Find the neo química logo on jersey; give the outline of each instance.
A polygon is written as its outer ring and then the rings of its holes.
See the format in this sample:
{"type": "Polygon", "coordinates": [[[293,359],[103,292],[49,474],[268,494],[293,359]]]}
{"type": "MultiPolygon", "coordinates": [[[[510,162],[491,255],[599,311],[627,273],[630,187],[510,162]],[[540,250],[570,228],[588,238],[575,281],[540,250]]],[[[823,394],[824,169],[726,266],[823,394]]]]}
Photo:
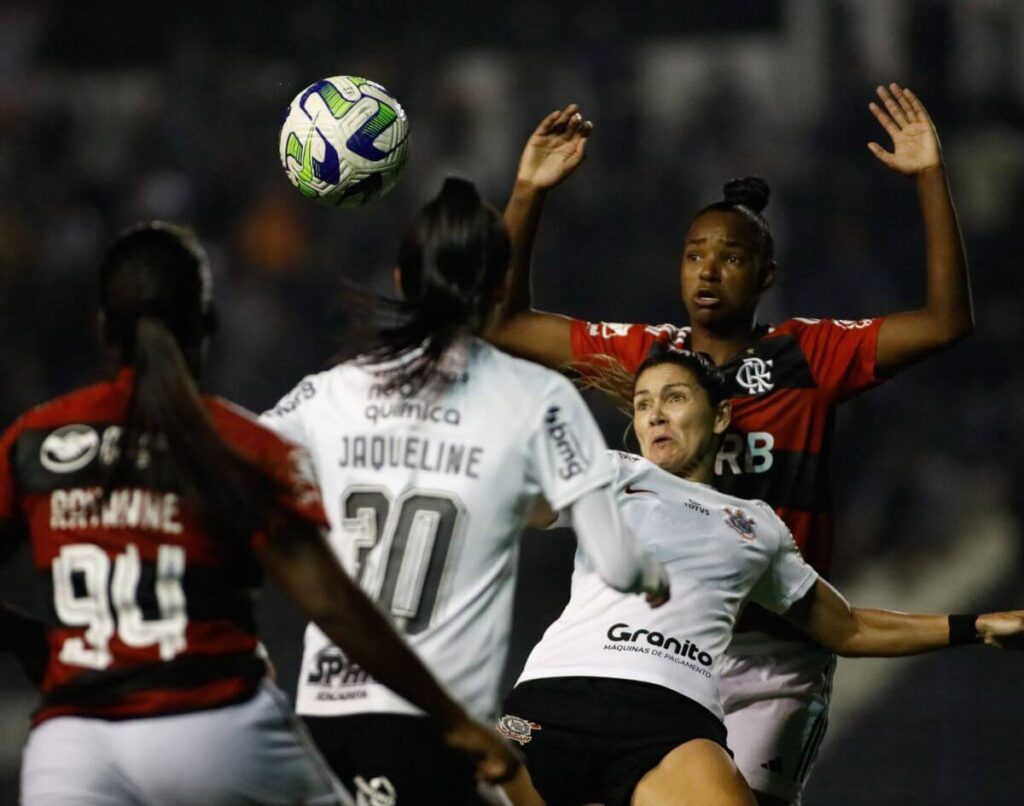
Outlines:
{"type": "Polygon", "coordinates": [[[687,638],[683,641],[656,631],[651,631],[644,628],[633,630],[628,623],[615,623],[607,631],[606,636],[609,642],[603,646],[605,650],[666,658],[710,678],[713,661],[711,654],[703,650],[687,638]]]}
{"type": "Polygon", "coordinates": [[[585,472],[589,464],[589,459],[585,455],[578,439],[568,423],[561,416],[561,412],[559,406],[550,406],[545,416],[545,427],[549,440],[554,444],[558,465],[557,472],[562,480],[568,480],[585,472]]]}

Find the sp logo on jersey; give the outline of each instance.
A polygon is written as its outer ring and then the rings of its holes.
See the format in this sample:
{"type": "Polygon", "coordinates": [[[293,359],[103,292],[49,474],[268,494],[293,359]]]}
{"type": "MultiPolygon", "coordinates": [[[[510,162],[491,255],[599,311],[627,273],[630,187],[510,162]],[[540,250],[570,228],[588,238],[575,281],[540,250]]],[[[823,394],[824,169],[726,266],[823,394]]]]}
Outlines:
{"type": "Polygon", "coordinates": [[[522,745],[529,743],[532,739],[532,732],[541,729],[541,725],[517,716],[507,714],[499,718],[496,728],[501,735],[522,745]]]}
{"type": "Polygon", "coordinates": [[[755,520],[747,515],[740,509],[732,509],[727,506],[724,510],[726,514],[725,522],[731,528],[738,533],[743,540],[748,542],[754,540],[756,536],[756,527],[755,520]]]}
{"type": "Polygon", "coordinates": [[[758,357],[749,357],[744,359],[736,374],[736,382],[751,394],[763,394],[771,391],[775,387],[772,378],[772,359],[765,360],[758,357]]]}

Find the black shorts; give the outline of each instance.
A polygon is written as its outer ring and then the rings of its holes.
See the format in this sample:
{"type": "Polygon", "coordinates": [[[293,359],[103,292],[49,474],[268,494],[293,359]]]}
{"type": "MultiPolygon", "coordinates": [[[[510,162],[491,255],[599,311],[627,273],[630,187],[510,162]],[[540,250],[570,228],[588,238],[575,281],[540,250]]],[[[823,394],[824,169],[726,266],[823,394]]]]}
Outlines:
{"type": "Polygon", "coordinates": [[[622,679],[579,677],[534,679],[518,685],[505,700],[505,715],[499,719],[498,730],[503,735],[520,743],[533,784],[548,806],[570,806],[595,802],[613,806],[627,806],[640,779],[677,746],[702,737],[726,747],[726,729],[722,722],[700,704],[663,686],[622,679]]]}
{"type": "Polygon", "coordinates": [[[318,748],[337,776],[354,796],[364,793],[361,802],[376,804],[397,803],[406,806],[444,804],[477,804],[475,768],[469,756],[448,747],[441,741],[438,726],[429,718],[409,715],[369,713],[349,716],[329,717],[303,717],[318,748]]]}

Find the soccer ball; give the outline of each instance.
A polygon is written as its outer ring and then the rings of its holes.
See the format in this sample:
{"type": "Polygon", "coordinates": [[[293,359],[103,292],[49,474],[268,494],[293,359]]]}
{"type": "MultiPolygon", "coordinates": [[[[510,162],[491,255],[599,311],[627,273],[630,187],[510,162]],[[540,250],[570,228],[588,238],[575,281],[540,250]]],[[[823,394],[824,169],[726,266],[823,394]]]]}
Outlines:
{"type": "Polygon", "coordinates": [[[290,103],[280,135],[280,158],[288,178],[303,195],[324,204],[341,207],[357,207],[386,194],[396,184],[407,159],[408,120],[400,104],[380,85],[363,78],[351,76],[336,76],[316,82],[299,93],[290,103]]]}

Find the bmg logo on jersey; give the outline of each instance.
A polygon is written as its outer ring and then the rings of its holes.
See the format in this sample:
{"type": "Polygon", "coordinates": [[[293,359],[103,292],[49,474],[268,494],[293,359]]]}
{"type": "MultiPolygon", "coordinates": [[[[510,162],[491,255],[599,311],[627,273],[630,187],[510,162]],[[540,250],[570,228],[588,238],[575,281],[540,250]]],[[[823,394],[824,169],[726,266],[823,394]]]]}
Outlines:
{"type": "Polygon", "coordinates": [[[351,687],[359,686],[368,682],[373,678],[357,664],[350,662],[340,649],[333,646],[329,646],[317,653],[306,678],[308,684],[323,687],[316,695],[316,700],[327,701],[363,698],[367,692],[360,690],[347,690],[351,687]]]}
{"type": "Polygon", "coordinates": [[[545,418],[545,426],[548,437],[554,444],[558,461],[558,474],[564,480],[568,480],[585,472],[589,465],[589,457],[585,456],[581,444],[569,424],[562,419],[560,408],[556,406],[550,406],[547,411],[545,418]]]}

